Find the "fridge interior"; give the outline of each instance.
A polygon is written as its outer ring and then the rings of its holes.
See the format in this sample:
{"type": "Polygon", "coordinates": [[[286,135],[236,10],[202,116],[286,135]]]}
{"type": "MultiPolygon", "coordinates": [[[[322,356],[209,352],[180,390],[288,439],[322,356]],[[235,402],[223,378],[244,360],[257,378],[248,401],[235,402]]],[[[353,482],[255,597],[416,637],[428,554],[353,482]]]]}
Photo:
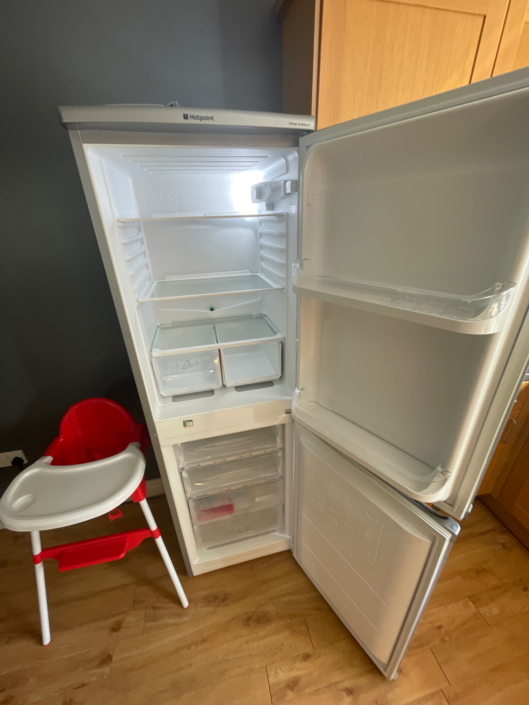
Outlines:
{"type": "Polygon", "coordinates": [[[255,148],[124,145],[92,145],[87,148],[88,161],[127,312],[136,335],[134,339],[154,418],[160,420],[281,398],[290,399],[295,385],[294,355],[295,307],[290,285],[290,269],[296,255],[297,192],[289,193],[268,204],[252,202],[251,185],[268,180],[297,180],[297,150],[289,147],[255,148]]]}
{"type": "Polygon", "coordinates": [[[261,403],[285,400],[281,416],[290,403],[295,385],[296,308],[291,286],[291,266],[296,257],[297,197],[295,190],[268,203],[252,203],[252,185],[271,180],[297,181],[299,156],[294,146],[270,147],[94,144],[85,147],[88,163],[142,375],[155,422],[170,422],[171,439],[161,442],[167,476],[193,574],[290,547],[292,447],[290,428],[271,412],[258,412],[261,403]],[[248,406],[247,427],[260,426],[233,435],[223,412],[248,406]],[[182,427],[182,418],[186,419],[221,411],[200,433],[182,427]]]}
{"type": "Polygon", "coordinates": [[[529,144],[526,138],[529,92],[523,90],[359,132],[332,139],[333,128],[302,139],[310,144],[303,166],[303,180],[300,260],[295,264],[294,287],[300,295],[299,391],[293,409],[295,419],[409,496],[427,502],[442,502],[456,492],[526,311],[529,204],[529,144]]]}

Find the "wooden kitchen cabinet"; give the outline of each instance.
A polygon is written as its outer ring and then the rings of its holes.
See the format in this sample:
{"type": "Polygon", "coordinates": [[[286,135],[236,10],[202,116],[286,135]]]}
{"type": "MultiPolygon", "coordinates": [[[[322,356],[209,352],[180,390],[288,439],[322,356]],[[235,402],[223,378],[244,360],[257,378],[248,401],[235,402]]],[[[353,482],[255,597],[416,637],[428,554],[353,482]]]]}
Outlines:
{"type": "Polygon", "coordinates": [[[320,128],[451,89],[529,64],[529,41],[528,0],[277,0],[276,7],[283,22],[283,95],[285,112],[315,115],[320,128]]]}
{"type": "Polygon", "coordinates": [[[480,498],[503,523],[529,548],[529,382],[524,382],[487,471],[479,492],[480,498]]]}
{"type": "Polygon", "coordinates": [[[524,67],[529,66],[529,2],[526,0],[511,0],[499,48],[494,70],[493,75],[499,75],[506,72],[524,67]]]}

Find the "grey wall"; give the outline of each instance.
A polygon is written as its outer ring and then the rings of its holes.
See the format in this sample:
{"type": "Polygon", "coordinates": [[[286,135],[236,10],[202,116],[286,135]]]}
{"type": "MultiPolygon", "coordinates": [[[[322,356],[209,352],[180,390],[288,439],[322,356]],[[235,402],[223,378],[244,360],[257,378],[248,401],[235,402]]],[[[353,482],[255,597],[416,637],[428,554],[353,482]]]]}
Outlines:
{"type": "MultiPolygon", "coordinates": [[[[0,14],[0,125],[1,155],[0,226],[0,451],[23,448],[31,462],[41,455],[56,433],[60,419],[70,405],[89,396],[106,396],[126,406],[140,421],[142,413],[66,131],[59,126],[55,110],[58,104],[165,103],[175,99],[185,106],[281,111],[281,28],[273,13],[274,0],[62,0],[30,1],[4,0],[0,14]]],[[[152,455],[148,463],[148,476],[158,475],[152,455]]],[[[5,484],[10,471],[0,470],[0,485],[5,484]]]]}

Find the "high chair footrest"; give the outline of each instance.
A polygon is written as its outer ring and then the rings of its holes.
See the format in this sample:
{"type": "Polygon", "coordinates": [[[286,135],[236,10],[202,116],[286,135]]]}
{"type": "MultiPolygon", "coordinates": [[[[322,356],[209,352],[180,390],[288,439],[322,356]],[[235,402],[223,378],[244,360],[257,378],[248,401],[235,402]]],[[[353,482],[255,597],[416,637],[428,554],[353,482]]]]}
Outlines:
{"type": "Polygon", "coordinates": [[[39,555],[34,557],[35,562],[39,562],[44,559],[53,559],[58,561],[58,570],[62,572],[78,568],[109,562],[123,558],[129,550],[136,548],[143,540],[154,535],[149,528],[145,528],[67,544],[46,548],[39,555]]]}

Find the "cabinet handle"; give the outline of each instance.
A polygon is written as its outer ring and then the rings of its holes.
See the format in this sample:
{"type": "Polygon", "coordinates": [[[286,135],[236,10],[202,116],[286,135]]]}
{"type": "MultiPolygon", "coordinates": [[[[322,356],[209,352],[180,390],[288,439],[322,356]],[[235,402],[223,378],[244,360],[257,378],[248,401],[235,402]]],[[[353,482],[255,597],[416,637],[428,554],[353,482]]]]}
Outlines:
{"type": "Polygon", "coordinates": [[[510,418],[504,431],[502,439],[501,438],[502,442],[507,443],[516,425],[516,420],[510,418]],[[509,423],[510,421],[511,425],[509,427],[509,423]]]}

